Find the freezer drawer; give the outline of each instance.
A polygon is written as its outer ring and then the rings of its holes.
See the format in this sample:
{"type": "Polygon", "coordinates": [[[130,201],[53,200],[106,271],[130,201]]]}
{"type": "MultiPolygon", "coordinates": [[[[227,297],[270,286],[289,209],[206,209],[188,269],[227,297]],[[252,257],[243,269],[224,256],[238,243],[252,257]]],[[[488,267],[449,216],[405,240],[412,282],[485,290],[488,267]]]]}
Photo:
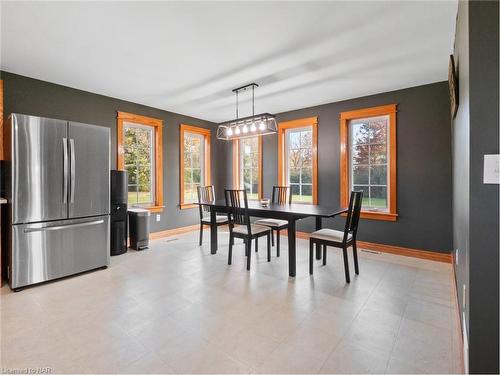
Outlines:
{"type": "Polygon", "coordinates": [[[63,220],[43,223],[12,225],[12,242],[10,286],[14,289],[28,285],[50,280],[101,267],[109,264],[109,215],[81,219],[63,220]]]}

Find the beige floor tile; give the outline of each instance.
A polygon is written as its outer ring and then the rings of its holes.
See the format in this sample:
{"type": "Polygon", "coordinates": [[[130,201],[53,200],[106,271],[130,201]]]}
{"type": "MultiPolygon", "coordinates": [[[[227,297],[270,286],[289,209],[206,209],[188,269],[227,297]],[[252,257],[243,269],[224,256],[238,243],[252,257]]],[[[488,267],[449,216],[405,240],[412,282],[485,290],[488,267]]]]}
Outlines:
{"type": "Polygon", "coordinates": [[[323,373],[361,374],[365,373],[384,373],[387,367],[388,357],[383,356],[379,353],[368,350],[349,343],[341,343],[330,355],[321,368],[320,372],[323,373]]]}

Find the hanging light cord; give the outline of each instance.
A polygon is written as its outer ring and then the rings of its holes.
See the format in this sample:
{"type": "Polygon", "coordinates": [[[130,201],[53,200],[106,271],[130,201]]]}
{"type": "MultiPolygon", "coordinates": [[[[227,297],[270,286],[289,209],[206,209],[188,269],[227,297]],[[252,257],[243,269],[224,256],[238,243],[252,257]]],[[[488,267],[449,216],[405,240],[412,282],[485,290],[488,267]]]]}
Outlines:
{"type": "Polygon", "coordinates": [[[238,104],[238,96],[239,92],[237,90],[236,92],[236,118],[238,121],[239,117],[238,104]]]}

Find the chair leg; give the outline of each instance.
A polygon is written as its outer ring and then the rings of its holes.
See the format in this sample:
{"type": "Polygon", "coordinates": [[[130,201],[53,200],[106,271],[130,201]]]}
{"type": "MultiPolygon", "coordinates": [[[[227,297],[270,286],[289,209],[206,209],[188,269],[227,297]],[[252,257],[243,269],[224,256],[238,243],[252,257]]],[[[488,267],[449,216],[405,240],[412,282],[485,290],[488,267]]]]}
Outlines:
{"type": "Polygon", "coordinates": [[[309,271],[310,275],[313,275],[313,264],[314,250],[314,246],[313,241],[310,240],[309,247],[309,271]]]}
{"type": "Polygon", "coordinates": [[[256,237],[255,240],[255,251],[257,254],[258,250],[258,237],[256,237]]]}
{"type": "Polygon", "coordinates": [[[271,260],[271,236],[272,230],[267,236],[267,261],[270,262],[271,260]]]}
{"type": "Polygon", "coordinates": [[[202,246],[203,238],[203,224],[200,224],[199,242],[199,246],[202,246]]]}
{"type": "Polygon", "coordinates": [[[344,262],[345,274],[346,282],[349,283],[350,283],[349,267],[348,263],[348,259],[347,248],[344,247],[343,250],[343,256],[344,262]]]}
{"type": "Polygon", "coordinates": [[[250,240],[246,239],[243,239],[245,247],[245,256],[248,256],[248,241],[250,240]]]}
{"type": "Polygon", "coordinates": [[[248,272],[250,270],[251,258],[251,239],[247,239],[246,245],[247,259],[247,268],[248,272]]]}
{"type": "Polygon", "coordinates": [[[327,246],[325,245],[323,245],[323,265],[325,266],[327,263],[327,246]]]}
{"type": "Polygon", "coordinates": [[[228,259],[228,265],[231,265],[232,263],[232,254],[234,238],[232,234],[230,234],[229,246],[228,259]]]}
{"type": "Polygon", "coordinates": [[[280,257],[280,230],[277,230],[276,240],[277,256],[278,257],[280,257]]]}
{"type": "Polygon", "coordinates": [[[357,254],[357,246],[355,241],[354,241],[352,246],[353,248],[353,254],[355,269],[355,273],[359,275],[358,257],[357,254]]]}
{"type": "Polygon", "coordinates": [[[273,247],[275,246],[274,235],[274,233],[272,229],[271,230],[271,242],[273,247]]]}

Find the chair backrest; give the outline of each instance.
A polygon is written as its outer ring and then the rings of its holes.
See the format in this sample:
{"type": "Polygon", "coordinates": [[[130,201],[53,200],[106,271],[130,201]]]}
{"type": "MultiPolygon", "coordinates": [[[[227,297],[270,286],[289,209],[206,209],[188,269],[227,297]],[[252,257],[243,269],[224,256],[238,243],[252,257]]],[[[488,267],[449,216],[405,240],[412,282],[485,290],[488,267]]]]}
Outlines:
{"type": "Polygon", "coordinates": [[[288,186],[273,186],[272,194],[272,198],[271,202],[283,205],[284,204],[291,204],[292,200],[292,191],[290,187],[288,186]]]}
{"type": "Polygon", "coordinates": [[[344,242],[346,242],[348,235],[351,233],[354,239],[356,237],[360,215],[363,195],[363,191],[352,191],[351,193],[347,215],[344,233],[344,242]]]}
{"type": "MultiPolygon", "coordinates": [[[[198,199],[198,203],[213,203],[215,200],[215,193],[213,184],[208,186],[198,186],[197,189],[198,199]]],[[[204,212],[210,212],[210,208],[209,206],[200,204],[199,206],[200,220],[202,220],[204,216],[204,212]]]]}
{"type": "Polygon", "coordinates": [[[246,190],[231,190],[225,189],[225,197],[229,223],[231,229],[236,225],[243,225],[247,226],[247,233],[251,236],[251,226],[248,213],[248,205],[247,194],[246,190]]]}

